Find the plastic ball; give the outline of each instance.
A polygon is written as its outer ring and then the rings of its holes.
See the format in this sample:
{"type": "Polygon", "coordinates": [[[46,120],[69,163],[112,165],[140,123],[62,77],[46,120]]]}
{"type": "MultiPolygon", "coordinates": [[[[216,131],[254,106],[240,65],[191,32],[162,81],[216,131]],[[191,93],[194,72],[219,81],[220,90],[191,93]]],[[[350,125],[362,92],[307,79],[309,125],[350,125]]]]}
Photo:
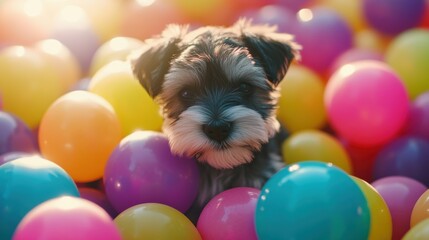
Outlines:
{"type": "Polygon", "coordinates": [[[425,240],[429,238],[429,219],[426,219],[424,220],[413,227],[406,233],[402,239],[403,240],[425,240]]]}
{"type": "Polygon", "coordinates": [[[41,203],[50,199],[65,195],[74,196],[79,196],[77,188],[70,176],[59,166],[52,162],[37,156],[30,156],[17,159],[6,163],[0,166],[0,201],[0,239],[11,239],[12,236],[17,226],[24,216],[33,208],[41,203]]]}
{"type": "Polygon", "coordinates": [[[376,51],[384,53],[387,47],[391,40],[391,38],[384,36],[380,33],[370,28],[365,28],[354,33],[354,45],[356,48],[372,50],[372,51],[376,51]]]}
{"type": "Polygon", "coordinates": [[[162,118],[159,111],[159,107],[140,84],[133,74],[130,66],[127,62],[119,61],[114,61],[101,68],[93,77],[88,87],[89,91],[101,96],[109,102],[113,107],[119,119],[123,133],[127,135],[138,129],[143,130],[153,130],[157,131],[161,130],[162,122],[162,118]]]}
{"type": "Polygon", "coordinates": [[[12,114],[6,112],[0,111],[0,155],[10,152],[19,151],[25,152],[32,153],[38,152],[37,141],[35,136],[28,126],[18,118],[12,114]]]}
{"type": "Polygon", "coordinates": [[[74,56],[66,46],[57,40],[53,39],[46,39],[35,44],[34,47],[36,51],[40,51],[42,55],[46,57],[49,63],[53,68],[57,70],[57,75],[61,76],[60,80],[63,86],[63,91],[65,92],[69,90],[71,86],[77,82],[80,78],[81,72],[79,64],[74,56]]]}
{"type": "Polygon", "coordinates": [[[384,239],[388,240],[391,239],[392,233],[392,220],[390,212],[388,207],[386,203],[380,195],[375,188],[365,181],[356,177],[352,177],[362,191],[369,205],[371,222],[369,235],[367,240],[377,240],[384,239]]]}
{"type": "Polygon", "coordinates": [[[360,146],[356,146],[344,140],[340,140],[343,146],[347,152],[350,158],[353,171],[353,175],[362,179],[369,182],[373,181],[373,173],[374,163],[378,153],[384,145],[380,146],[364,147],[360,146]]]}
{"type": "Polygon", "coordinates": [[[367,202],[360,188],[347,173],[329,164],[318,162],[303,162],[298,164],[288,165],[269,179],[262,189],[257,204],[255,215],[255,223],[258,239],[332,239],[334,235],[336,239],[346,239],[352,236],[357,239],[366,239],[369,233],[370,223],[370,213],[367,202]]]}
{"type": "Polygon", "coordinates": [[[134,51],[141,48],[143,46],[143,42],[137,39],[128,37],[116,37],[107,41],[97,49],[92,60],[90,71],[90,75],[92,76],[101,68],[111,62],[115,60],[119,60],[123,61],[127,60],[129,55],[134,51]]]}
{"type": "Polygon", "coordinates": [[[0,4],[0,42],[7,45],[30,45],[36,42],[47,38],[49,34],[49,18],[47,18],[42,3],[38,1],[5,1],[0,4]]]}
{"type": "Polygon", "coordinates": [[[339,141],[329,134],[316,130],[304,130],[291,135],[282,145],[282,153],[285,163],[289,164],[296,163],[303,161],[317,161],[331,163],[350,174],[352,171],[350,159],[346,151],[339,141]]]}
{"type": "Polygon", "coordinates": [[[233,22],[235,17],[234,12],[232,1],[224,0],[207,0],[203,1],[185,0],[173,0],[175,1],[170,1],[174,7],[175,7],[187,17],[188,17],[191,22],[195,22],[200,23],[206,25],[229,25],[233,22]]]}
{"type": "Polygon", "coordinates": [[[400,240],[410,228],[410,219],[413,207],[419,198],[427,189],[423,184],[411,178],[399,176],[390,176],[377,180],[371,184],[383,198],[388,206],[392,219],[392,227],[393,231],[392,236],[392,240],[400,240]]]}
{"type": "Polygon", "coordinates": [[[55,69],[51,66],[49,61],[38,52],[33,49],[20,46],[14,46],[3,49],[0,53],[0,91],[2,95],[4,105],[3,110],[15,114],[31,128],[35,128],[39,123],[44,113],[52,102],[64,93],[63,86],[55,69]]]}
{"type": "Polygon", "coordinates": [[[308,129],[318,129],[323,127],[327,121],[326,111],[323,102],[324,89],[325,89],[323,81],[320,76],[310,69],[304,66],[298,65],[292,65],[284,79],[280,83],[281,91],[280,89],[281,96],[279,100],[279,107],[277,114],[279,120],[288,131],[293,132],[308,129]]]}
{"type": "Polygon", "coordinates": [[[197,165],[195,160],[190,158],[176,156],[171,153],[168,141],[164,134],[150,131],[136,131],[123,139],[111,154],[105,169],[104,180],[106,193],[110,201],[117,211],[121,212],[137,204],[150,202],[166,204],[182,212],[187,211],[190,207],[197,195],[199,183],[199,174],[197,165]]]}
{"type": "Polygon", "coordinates": [[[95,94],[84,91],[74,91],[64,95],[56,100],[49,108],[46,112],[40,125],[39,134],[39,142],[41,153],[48,159],[55,162],[66,170],[76,182],[88,182],[96,180],[102,177],[106,163],[112,151],[120,141],[122,137],[120,125],[119,121],[111,105],[103,98],[95,94]]]}
{"type": "Polygon", "coordinates": [[[30,211],[22,220],[18,226],[12,240],[25,240],[29,239],[40,240],[53,240],[70,238],[72,235],[74,239],[87,240],[99,239],[114,240],[120,240],[121,237],[118,229],[108,214],[101,208],[97,205],[87,200],[69,196],[65,196],[49,200],[39,205],[30,211]]]}
{"type": "Polygon", "coordinates": [[[285,7],[292,10],[293,11],[297,12],[298,11],[301,9],[311,5],[316,1],[313,0],[271,0],[275,3],[285,7]]]}
{"type": "Polygon", "coordinates": [[[429,190],[426,190],[418,199],[414,206],[412,210],[411,216],[410,223],[411,228],[415,226],[424,220],[429,218],[429,190]]]}
{"type": "Polygon", "coordinates": [[[428,186],[429,186],[429,177],[426,170],[429,169],[429,140],[406,136],[394,140],[383,147],[377,156],[374,167],[374,178],[377,179],[389,176],[397,175],[398,176],[406,176],[414,179],[428,186]]]}
{"type": "Polygon", "coordinates": [[[78,188],[81,198],[88,200],[96,204],[102,208],[113,218],[115,218],[118,214],[117,212],[110,203],[105,193],[97,189],[88,187],[80,187],[78,188]]]}
{"type": "MultiPolygon", "coordinates": [[[[82,19],[83,22],[78,24],[76,23],[70,24],[66,23],[55,26],[51,34],[51,38],[58,40],[68,48],[78,61],[81,70],[84,74],[87,73],[90,67],[93,56],[99,47],[101,43],[100,38],[89,23],[85,23],[82,19]]],[[[68,10],[61,10],[64,11],[68,10]]],[[[60,14],[61,17],[61,11],[60,14]]]]}
{"type": "Polygon", "coordinates": [[[120,231],[123,239],[132,240],[148,239],[167,240],[175,239],[176,240],[200,240],[202,239],[196,228],[188,218],[180,212],[169,206],[157,203],[144,203],[132,207],[124,211],[114,219],[114,220],[120,231]]]}
{"type": "Polygon", "coordinates": [[[352,30],[341,16],[333,10],[326,8],[319,7],[312,9],[302,9],[297,13],[298,21],[297,26],[293,32],[296,40],[303,48],[300,52],[302,58],[300,62],[304,65],[321,74],[325,74],[334,60],[343,52],[352,47],[353,39],[352,30]]]}
{"type": "Polygon", "coordinates": [[[421,29],[414,29],[405,32],[396,37],[391,43],[386,50],[385,57],[387,63],[398,73],[405,85],[410,96],[414,99],[419,95],[429,90],[429,81],[427,81],[427,77],[429,74],[429,69],[426,64],[429,62],[429,30],[421,29]]]}
{"type": "Polygon", "coordinates": [[[331,75],[342,66],[346,64],[352,63],[357,61],[368,60],[383,61],[383,56],[381,52],[370,49],[360,48],[352,48],[344,52],[339,56],[337,57],[333,63],[330,68],[330,73],[331,75]]]}
{"type": "Polygon", "coordinates": [[[360,146],[371,146],[384,144],[394,138],[399,132],[404,125],[407,119],[409,108],[409,99],[404,85],[398,75],[389,67],[385,64],[377,61],[372,61],[368,60],[346,64],[333,74],[327,84],[324,97],[324,101],[328,114],[331,125],[339,135],[352,144],[360,146]]]}
{"type": "Polygon", "coordinates": [[[0,166],[6,163],[22,157],[25,157],[33,155],[30,153],[22,152],[16,151],[18,152],[11,152],[5,153],[0,155],[0,166]]]}
{"type": "Polygon", "coordinates": [[[244,239],[248,240],[257,239],[254,223],[254,215],[260,191],[259,189],[244,187],[236,187],[222,192],[209,201],[202,211],[197,224],[197,228],[203,239],[207,240],[228,239],[244,239]]]}
{"type": "Polygon", "coordinates": [[[267,24],[272,25],[277,27],[277,31],[281,32],[288,33],[293,31],[294,25],[296,22],[295,12],[281,5],[267,5],[262,7],[258,8],[251,9],[245,12],[240,13],[239,19],[240,18],[244,17],[252,20],[252,24],[267,24]]]}
{"type": "Polygon", "coordinates": [[[415,0],[411,1],[407,0],[397,0],[393,1],[389,0],[364,0],[362,4],[364,17],[367,23],[381,33],[389,35],[394,35],[418,25],[423,17],[424,9],[424,0],[415,0]]]}
{"type": "Polygon", "coordinates": [[[166,25],[175,23],[178,24],[187,22],[185,19],[184,15],[179,9],[169,2],[161,1],[128,1],[123,13],[124,15],[119,28],[119,35],[122,36],[135,38],[140,40],[144,40],[160,33],[165,29],[166,25]]]}
{"type": "Polygon", "coordinates": [[[429,126],[427,123],[429,120],[429,91],[421,94],[415,98],[411,104],[409,117],[404,132],[409,135],[425,138],[425,139],[429,140],[429,126]]]}

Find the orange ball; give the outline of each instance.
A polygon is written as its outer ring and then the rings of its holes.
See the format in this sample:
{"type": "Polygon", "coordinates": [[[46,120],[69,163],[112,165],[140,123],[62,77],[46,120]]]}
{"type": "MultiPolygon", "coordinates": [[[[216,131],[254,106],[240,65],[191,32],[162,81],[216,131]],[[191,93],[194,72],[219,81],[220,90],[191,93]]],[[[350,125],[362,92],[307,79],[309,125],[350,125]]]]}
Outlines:
{"type": "Polygon", "coordinates": [[[103,98],[95,94],[84,91],[73,91],[57,99],[49,108],[44,115],[40,125],[39,134],[39,143],[41,152],[44,157],[56,163],[66,170],[73,179],[78,182],[89,182],[99,179],[103,176],[106,163],[112,151],[120,141],[122,137],[120,124],[112,106],[103,98]]]}

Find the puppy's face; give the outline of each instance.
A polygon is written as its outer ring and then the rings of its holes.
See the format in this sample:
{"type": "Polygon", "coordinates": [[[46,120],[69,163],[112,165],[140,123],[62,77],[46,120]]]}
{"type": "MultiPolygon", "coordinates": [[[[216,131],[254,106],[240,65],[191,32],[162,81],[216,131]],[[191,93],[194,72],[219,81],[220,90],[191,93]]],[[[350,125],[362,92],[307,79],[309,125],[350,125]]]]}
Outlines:
{"type": "MultiPolygon", "coordinates": [[[[172,27],[173,33],[169,33],[149,44],[134,64],[134,70],[141,83],[161,106],[164,119],[163,129],[169,139],[172,151],[177,154],[191,156],[216,168],[230,168],[252,161],[254,153],[278,131],[279,127],[275,113],[278,95],[276,86],[283,77],[295,53],[296,46],[286,34],[283,41],[268,38],[257,31],[246,32],[242,25],[230,28],[204,28],[188,33],[176,26],[172,27]]],[[[272,34],[271,29],[262,28],[264,34],[272,34]]]]}

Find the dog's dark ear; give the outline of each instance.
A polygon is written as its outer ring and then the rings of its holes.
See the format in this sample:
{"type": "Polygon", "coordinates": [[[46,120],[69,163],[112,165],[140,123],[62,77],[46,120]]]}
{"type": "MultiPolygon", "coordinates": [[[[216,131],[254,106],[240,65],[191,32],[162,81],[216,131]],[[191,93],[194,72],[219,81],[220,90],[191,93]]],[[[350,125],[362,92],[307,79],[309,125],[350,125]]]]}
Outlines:
{"type": "Polygon", "coordinates": [[[165,31],[158,37],[146,41],[142,49],[133,54],[130,58],[133,72],[143,87],[144,87],[151,97],[155,98],[160,93],[164,79],[164,77],[170,68],[171,61],[180,54],[180,43],[187,30],[186,26],[171,25],[167,27],[165,31]]]}
{"type": "Polygon", "coordinates": [[[299,51],[301,48],[298,44],[293,41],[293,36],[288,34],[279,33],[275,32],[276,28],[265,25],[251,25],[250,21],[241,20],[236,25],[239,29],[245,46],[254,59],[263,67],[269,81],[276,85],[283,79],[292,61],[297,58],[300,59],[299,51]]]}

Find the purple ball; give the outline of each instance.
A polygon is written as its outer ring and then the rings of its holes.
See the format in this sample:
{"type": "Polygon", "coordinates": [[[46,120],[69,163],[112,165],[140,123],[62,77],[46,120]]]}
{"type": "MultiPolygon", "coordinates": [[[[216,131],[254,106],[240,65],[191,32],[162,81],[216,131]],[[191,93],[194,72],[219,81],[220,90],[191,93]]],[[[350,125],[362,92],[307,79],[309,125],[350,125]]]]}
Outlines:
{"type": "Polygon", "coordinates": [[[190,158],[176,156],[171,153],[168,141],[164,134],[150,131],[137,131],[124,138],[112,153],[106,165],[104,179],[106,195],[115,209],[119,212],[121,212],[135,205],[143,203],[159,203],[168,205],[184,213],[188,210],[197,196],[199,183],[199,173],[197,164],[195,160],[190,158]]]}
{"type": "Polygon", "coordinates": [[[249,19],[252,19],[252,23],[259,24],[266,24],[270,25],[277,26],[277,31],[285,33],[290,33],[293,31],[294,25],[296,21],[295,13],[287,8],[277,5],[268,5],[258,9],[253,9],[246,12],[240,15],[240,17],[245,17],[249,19]]]}
{"type": "Polygon", "coordinates": [[[369,24],[371,26],[381,33],[389,35],[395,35],[418,25],[424,16],[425,4],[424,0],[363,0],[363,13],[366,20],[369,24]]]}
{"type": "Polygon", "coordinates": [[[344,19],[335,11],[327,8],[320,7],[312,9],[304,9],[298,12],[298,20],[295,28],[293,32],[295,35],[295,39],[298,44],[302,45],[303,49],[301,51],[301,63],[304,65],[321,74],[326,74],[335,59],[341,54],[352,47],[353,41],[353,32],[344,19]]]}
{"type": "Polygon", "coordinates": [[[400,240],[410,228],[410,220],[413,208],[419,197],[428,189],[421,183],[411,178],[399,176],[392,176],[380,179],[372,183],[373,186],[381,196],[388,206],[392,219],[392,227],[393,231],[392,236],[392,240],[400,240]]]}
{"type": "Polygon", "coordinates": [[[429,168],[429,141],[420,138],[405,136],[397,139],[386,145],[379,153],[376,158],[374,168],[374,179],[397,175],[398,176],[405,176],[416,180],[429,186],[429,176],[428,172],[429,168]]]}
{"type": "Polygon", "coordinates": [[[34,153],[38,152],[36,137],[26,124],[21,120],[17,117],[11,114],[6,112],[0,111],[0,155],[5,153],[12,152],[21,152],[34,153]]]}
{"type": "Polygon", "coordinates": [[[69,26],[65,26],[53,30],[52,37],[65,45],[69,49],[79,62],[80,67],[84,73],[88,71],[90,67],[93,57],[96,51],[100,45],[100,40],[96,33],[93,29],[88,26],[83,27],[69,26]]]}
{"type": "Polygon", "coordinates": [[[412,103],[410,109],[410,113],[406,128],[405,130],[406,134],[414,136],[418,136],[429,140],[429,91],[418,96],[412,103]]]}

